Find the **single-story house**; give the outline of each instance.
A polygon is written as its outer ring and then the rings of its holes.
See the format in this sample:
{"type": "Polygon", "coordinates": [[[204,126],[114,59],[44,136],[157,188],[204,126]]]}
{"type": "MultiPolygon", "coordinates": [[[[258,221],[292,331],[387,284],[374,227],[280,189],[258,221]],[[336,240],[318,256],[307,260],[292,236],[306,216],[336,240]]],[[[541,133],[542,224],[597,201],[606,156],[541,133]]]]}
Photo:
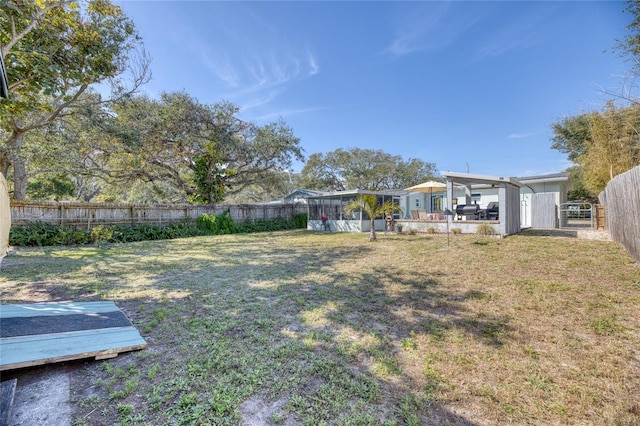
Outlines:
{"type": "MultiPolygon", "coordinates": [[[[324,194],[311,196],[307,198],[308,211],[308,222],[307,229],[319,231],[326,230],[348,232],[370,232],[370,220],[367,215],[360,211],[349,214],[344,213],[344,208],[353,201],[360,195],[368,194],[377,195],[380,204],[390,201],[399,206],[401,197],[405,192],[401,190],[397,191],[371,191],[358,189],[356,190],[340,191],[324,193],[324,194]]],[[[381,217],[375,220],[375,230],[384,230],[386,225],[385,219],[381,217]]]]}
{"type": "MultiPolygon", "coordinates": [[[[374,194],[380,198],[380,202],[391,201],[403,208],[403,213],[394,216],[395,222],[403,225],[405,230],[446,232],[448,228],[458,228],[463,233],[476,233],[478,225],[485,224],[492,226],[497,234],[504,236],[518,233],[524,227],[547,228],[558,228],[558,210],[562,204],[567,202],[567,194],[571,187],[571,179],[569,173],[563,173],[516,178],[452,172],[443,172],[442,176],[446,179],[446,189],[434,189],[429,192],[410,192],[403,190],[375,191],[360,190],[325,192],[298,189],[287,196],[288,202],[300,202],[306,200],[308,207],[308,229],[354,232],[370,232],[370,221],[363,213],[345,214],[343,208],[360,194],[374,194]],[[451,212],[451,216],[444,216],[447,209],[451,212]]],[[[378,218],[375,222],[376,230],[384,230],[386,225],[384,218],[378,218]]]]}

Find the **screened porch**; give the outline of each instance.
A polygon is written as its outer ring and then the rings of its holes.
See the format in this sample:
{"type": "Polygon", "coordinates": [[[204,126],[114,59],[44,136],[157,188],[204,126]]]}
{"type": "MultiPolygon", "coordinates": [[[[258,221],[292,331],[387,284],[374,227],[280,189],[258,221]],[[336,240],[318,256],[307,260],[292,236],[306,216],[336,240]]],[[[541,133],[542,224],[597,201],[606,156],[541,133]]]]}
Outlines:
{"type": "MultiPolygon", "coordinates": [[[[370,219],[364,212],[358,211],[348,214],[343,211],[347,205],[356,200],[359,195],[370,194],[377,196],[379,206],[388,201],[400,206],[400,197],[403,191],[375,191],[353,190],[351,191],[345,191],[335,192],[328,194],[309,197],[307,200],[308,210],[308,225],[307,229],[319,231],[360,232],[366,232],[370,231],[370,219]]],[[[375,219],[375,230],[384,230],[386,226],[386,221],[384,217],[380,216],[375,219]]],[[[395,221],[400,218],[399,213],[394,218],[395,221]]]]}

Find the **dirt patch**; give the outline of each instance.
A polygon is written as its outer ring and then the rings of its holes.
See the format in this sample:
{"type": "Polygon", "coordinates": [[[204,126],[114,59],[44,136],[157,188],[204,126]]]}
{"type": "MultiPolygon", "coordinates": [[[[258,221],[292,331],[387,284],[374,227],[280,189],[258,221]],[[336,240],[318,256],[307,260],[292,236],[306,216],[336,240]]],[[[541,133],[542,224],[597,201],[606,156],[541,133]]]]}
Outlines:
{"type": "Polygon", "coordinates": [[[239,406],[241,418],[241,424],[249,426],[266,426],[277,425],[294,426],[299,424],[291,419],[285,419],[281,411],[281,407],[286,403],[286,399],[282,398],[276,401],[271,402],[255,396],[244,402],[239,406]]]}
{"type": "Polygon", "coordinates": [[[607,231],[603,230],[592,230],[586,229],[588,230],[581,230],[577,231],[578,238],[583,239],[591,240],[608,241],[612,241],[611,237],[607,231]]]}
{"type": "Polygon", "coordinates": [[[15,397],[9,426],[47,425],[71,426],[70,388],[69,373],[67,366],[45,367],[22,370],[17,372],[3,374],[3,380],[7,378],[17,378],[17,383],[15,397]]]}

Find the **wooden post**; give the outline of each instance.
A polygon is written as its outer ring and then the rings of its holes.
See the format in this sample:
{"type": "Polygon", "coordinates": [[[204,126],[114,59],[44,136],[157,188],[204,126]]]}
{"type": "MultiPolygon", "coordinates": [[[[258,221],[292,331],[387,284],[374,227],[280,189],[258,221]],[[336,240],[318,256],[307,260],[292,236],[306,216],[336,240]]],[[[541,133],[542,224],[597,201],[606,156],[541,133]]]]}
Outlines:
{"type": "Polygon", "coordinates": [[[604,205],[600,204],[597,204],[593,207],[595,207],[595,229],[600,230],[605,230],[606,228],[605,212],[604,205]]]}
{"type": "Polygon", "coordinates": [[[60,225],[61,227],[64,226],[64,217],[65,213],[64,206],[64,202],[59,202],[60,220],[60,225]]]}

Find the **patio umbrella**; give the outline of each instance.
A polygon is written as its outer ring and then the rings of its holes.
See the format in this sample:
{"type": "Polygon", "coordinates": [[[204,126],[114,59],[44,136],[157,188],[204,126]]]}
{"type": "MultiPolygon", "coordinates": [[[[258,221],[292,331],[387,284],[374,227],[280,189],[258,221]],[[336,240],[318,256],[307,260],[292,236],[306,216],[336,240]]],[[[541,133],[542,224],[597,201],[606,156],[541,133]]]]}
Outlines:
{"type": "Polygon", "coordinates": [[[429,193],[430,208],[431,212],[433,212],[431,195],[434,189],[438,191],[446,188],[446,184],[441,182],[435,181],[428,181],[405,189],[406,191],[413,192],[420,192],[429,193]]]}

